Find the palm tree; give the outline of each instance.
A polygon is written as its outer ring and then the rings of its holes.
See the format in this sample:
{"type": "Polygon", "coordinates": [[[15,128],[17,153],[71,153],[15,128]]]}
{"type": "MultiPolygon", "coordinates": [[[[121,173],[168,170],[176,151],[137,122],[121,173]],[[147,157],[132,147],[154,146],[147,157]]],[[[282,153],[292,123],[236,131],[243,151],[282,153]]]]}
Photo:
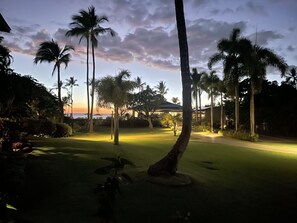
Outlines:
{"type": "Polygon", "coordinates": [[[73,119],[73,87],[78,86],[80,86],[77,83],[77,79],[73,78],[75,77],[70,77],[70,79],[66,79],[66,83],[65,85],[66,87],[70,87],[70,98],[71,114],[71,119],[73,119]]]}
{"type": "Polygon", "coordinates": [[[142,82],[141,78],[138,76],[135,78],[136,88],[138,88],[139,92],[142,91],[143,91],[144,87],[146,84],[145,82],[142,82]]]}
{"type": "Polygon", "coordinates": [[[164,81],[160,81],[156,87],[154,87],[158,90],[157,91],[162,97],[165,102],[165,99],[166,101],[165,96],[168,92],[169,89],[166,87],[166,82],[164,81]]]}
{"type": "Polygon", "coordinates": [[[213,132],[213,113],[214,99],[217,93],[217,86],[219,82],[219,78],[216,74],[215,75],[216,71],[211,71],[210,74],[207,74],[203,76],[204,89],[208,94],[211,101],[210,124],[210,131],[213,132]]]}
{"type": "Polygon", "coordinates": [[[293,87],[297,89],[297,77],[296,68],[294,67],[292,67],[288,70],[290,71],[286,73],[285,76],[286,79],[285,82],[286,83],[293,86],[293,87]]]}
{"type": "Polygon", "coordinates": [[[243,64],[241,56],[244,49],[249,41],[248,39],[240,37],[240,29],[234,28],[231,33],[228,39],[223,38],[218,42],[217,47],[219,52],[210,57],[208,64],[209,69],[211,69],[213,65],[219,62],[219,61],[223,61],[224,79],[225,83],[231,88],[235,90],[230,92],[235,95],[235,130],[238,131],[239,129],[239,84],[240,78],[243,74],[241,73],[243,64]]]}
{"type": "Polygon", "coordinates": [[[116,77],[108,76],[101,78],[98,82],[96,86],[96,90],[98,98],[97,98],[99,106],[109,107],[113,106],[114,112],[113,110],[114,116],[114,144],[117,145],[119,144],[119,109],[128,103],[128,96],[131,91],[135,88],[135,82],[127,80],[130,76],[130,72],[126,70],[122,70],[116,77]]]}
{"type": "Polygon", "coordinates": [[[197,124],[198,122],[198,100],[199,102],[199,111],[200,109],[199,116],[199,124],[201,125],[202,116],[201,113],[201,97],[203,85],[203,81],[202,83],[203,78],[202,77],[207,74],[204,72],[198,73],[196,68],[194,68],[193,67],[191,76],[193,81],[192,85],[192,89],[193,97],[195,100],[195,105],[196,113],[195,120],[197,124]]]}
{"type": "Polygon", "coordinates": [[[104,28],[100,26],[104,22],[108,22],[108,18],[105,16],[100,17],[96,15],[95,6],[89,6],[88,11],[82,10],[79,13],[79,15],[74,15],[72,18],[73,22],[69,24],[71,28],[66,34],[66,36],[81,36],[80,42],[82,38],[87,38],[87,88],[88,106],[89,128],[89,132],[93,132],[93,107],[94,103],[95,81],[95,49],[98,45],[97,36],[101,34],[110,33],[112,37],[115,35],[114,31],[110,28],[104,28]],[[89,76],[88,63],[89,45],[91,42],[92,63],[93,67],[92,78],[91,85],[92,83],[91,94],[91,104],[89,104],[89,76]]]}
{"type": "Polygon", "coordinates": [[[149,167],[148,174],[154,176],[170,176],[175,175],[177,170],[177,166],[179,161],[186,149],[190,138],[192,125],[192,117],[191,94],[191,80],[189,64],[189,60],[187,38],[185,20],[184,15],[183,0],[175,0],[175,4],[177,27],[179,43],[181,75],[183,92],[182,91],[183,105],[183,116],[182,131],[173,147],[166,156],[159,161],[149,167]]]}
{"type": "Polygon", "coordinates": [[[9,49],[2,45],[3,37],[0,36],[0,70],[1,72],[7,70],[10,65],[12,60],[12,55],[11,57],[9,49]]]}
{"type": "Polygon", "coordinates": [[[64,48],[60,48],[60,47],[56,41],[52,40],[53,41],[48,41],[41,43],[34,59],[34,64],[45,62],[51,63],[53,62],[54,63],[54,67],[52,72],[52,76],[57,69],[57,76],[58,94],[58,98],[60,106],[61,117],[60,121],[63,121],[63,115],[64,117],[63,109],[63,105],[61,95],[61,90],[62,84],[60,74],[60,68],[61,64],[65,64],[65,68],[66,68],[70,60],[71,54],[68,52],[75,49],[73,47],[69,45],[65,45],[64,48]]]}
{"type": "Polygon", "coordinates": [[[86,66],[87,64],[86,76],[87,82],[86,80],[87,90],[87,115],[89,121],[90,108],[89,95],[89,52],[90,34],[91,24],[89,17],[89,13],[90,9],[89,7],[89,11],[81,10],[80,9],[79,14],[77,14],[72,16],[72,21],[74,21],[69,24],[70,28],[71,29],[67,31],[65,35],[68,37],[73,36],[79,37],[80,35],[79,43],[81,43],[81,41],[84,37],[86,40],[87,47],[87,51],[86,66]]]}
{"type": "Polygon", "coordinates": [[[171,101],[175,104],[176,104],[180,105],[180,101],[178,97],[172,97],[171,101]]]}
{"type": "Polygon", "coordinates": [[[270,49],[261,47],[257,45],[252,45],[250,41],[249,46],[249,52],[243,52],[244,56],[244,64],[249,76],[250,80],[250,133],[253,140],[255,133],[255,118],[254,95],[260,92],[261,90],[262,83],[266,75],[266,70],[267,66],[272,66],[276,68],[280,71],[282,76],[284,76],[287,69],[287,65],[282,57],[278,56],[270,49]]]}

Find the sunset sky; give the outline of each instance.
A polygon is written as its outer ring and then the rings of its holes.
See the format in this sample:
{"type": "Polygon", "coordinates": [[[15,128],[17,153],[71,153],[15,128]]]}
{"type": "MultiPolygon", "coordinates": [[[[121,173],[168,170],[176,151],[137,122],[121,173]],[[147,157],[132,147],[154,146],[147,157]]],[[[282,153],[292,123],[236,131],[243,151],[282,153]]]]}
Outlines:
{"type": "MultiPolygon", "coordinates": [[[[173,0],[161,0],[157,1],[145,0],[98,0],[94,1],[86,0],[54,0],[50,1],[38,0],[1,0],[0,11],[12,30],[9,34],[1,33],[4,37],[4,45],[10,49],[14,59],[12,66],[15,72],[25,75],[31,75],[48,88],[52,88],[57,79],[56,74],[52,77],[53,64],[33,64],[33,59],[40,43],[53,39],[58,41],[60,45],[71,44],[76,48],[68,68],[61,70],[62,81],[73,75],[78,81],[79,87],[74,88],[74,108],[86,108],[86,65],[86,49],[84,41],[79,46],[77,38],[66,38],[65,33],[69,27],[72,15],[76,14],[82,9],[86,10],[90,5],[94,5],[98,15],[106,15],[110,21],[101,25],[105,27],[111,27],[116,33],[115,38],[108,35],[99,36],[99,46],[96,50],[96,70],[97,79],[109,74],[114,76],[122,69],[127,69],[132,73],[132,80],[138,76],[153,88],[160,81],[165,81],[169,91],[166,97],[170,101],[172,97],[181,97],[181,80],[180,76],[178,44],[173,0]]],[[[240,0],[184,0],[190,60],[190,68],[196,67],[200,71],[208,71],[207,66],[208,59],[216,50],[217,41],[227,36],[234,27],[241,28],[243,36],[255,41],[257,32],[257,43],[262,46],[271,48],[278,54],[284,57],[288,65],[297,65],[297,0],[240,0]]],[[[267,79],[281,81],[279,73],[273,70],[269,70],[267,79]]],[[[223,65],[219,64],[215,67],[218,75],[222,77],[221,69],[223,65]]],[[[207,95],[203,92],[203,104],[209,104],[207,95]]],[[[104,113],[103,109],[98,112],[104,113]]]]}

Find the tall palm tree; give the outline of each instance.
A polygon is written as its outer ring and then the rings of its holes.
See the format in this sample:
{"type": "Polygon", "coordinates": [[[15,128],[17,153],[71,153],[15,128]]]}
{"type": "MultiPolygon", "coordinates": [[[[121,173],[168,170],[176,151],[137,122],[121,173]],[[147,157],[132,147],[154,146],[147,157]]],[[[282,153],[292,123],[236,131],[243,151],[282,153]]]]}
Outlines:
{"type": "Polygon", "coordinates": [[[102,34],[109,33],[113,36],[115,35],[114,31],[110,28],[105,28],[100,25],[103,23],[108,21],[108,17],[104,16],[99,17],[96,13],[95,6],[89,6],[88,11],[82,10],[79,13],[79,15],[74,15],[72,18],[73,22],[69,24],[71,28],[66,34],[66,36],[81,36],[80,42],[82,38],[87,38],[87,84],[88,104],[89,128],[89,132],[93,132],[93,107],[94,103],[95,81],[95,49],[98,45],[98,41],[97,39],[98,35],[102,34]],[[91,102],[89,105],[89,90],[88,63],[89,45],[91,42],[92,65],[93,70],[92,71],[92,77],[91,86],[92,84],[91,93],[91,102]]]}
{"type": "Polygon", "coordinates": [[[178,36],[179,41],[180,61],[182,85],[183,90],[182,94],[183,102],[183,116],[182,131],[173,147],[167,155],[159,161],[149,167],[148,174],[154,176],[171,176],[176,174],[177,168],[178,163],[184,152],[185,152],[190,138],[192,125],[192,117],[191,94],[191,84],[192,82],[190,74],[189,61],[188,49],[186,29],[183,4],[183,0],[175,0],[175,6],[177,26],[178,36]]]}
{"type": "Polygon", "coordinates": [[[195,120],[197,124],[198,122],[198,100],[199,102],[199,111],[200,109],[199,116],[199,124],[201,125],[202,116],[201,111],[201,97],[203,85],[203,81],[202,83],[203,78],[202,77],[207,74],[204,72],[200,72],[199,74],[196,68],[194,68],[192,69],[192,73],[191,75],[193,83],[192,84],[192,89],[193,97],[195,100],[195,105],[196,113],[195,120]]]}
{"type": "Polygon", "coordinates": [[[165,96],[168,92],[169,89],[166,87],[166,82],[164,81],[161,81],[157,83],[159,84],[155,87],[157,90],[157,91],[162,97],[165,102],[165,99],[166,101],[165,96]]]}
{"type": "Polygon", "coordinates": [[[241,56],[243,51],[247,44],[246,44],[249,40],[240,36],[240,29],[234,28],[231,33],[228,39],[223,38],[219,41],[217,45],[218,53],[216,53],[210,57],[208,64],[209,69],[211,69],[213,65],[221,61],[223,62],[223,66],[225,83],[231,88],[235,90],[230,92],[235,95],[235,130],[238,131],[239,129],[239,85],[240,77],[244,75],[241,73],[243,64],[241,56]]]}
{"type": "Polygon", "coordinates": [[[288,70],[290,71],[285,74],[285,79],[286,77],[285,83],[292,85],[293,87],[297,89],[297,77],[296,68],[294,67],[292,67],[288,70]]]}
{"type": "Polygon", "coordinates": [[[250,80],[250,132],[252,139],[255,134],[255,118],[254,95],[260,92],[261,90],[262,83],[266,75],[266,70],[267,66],[272,66],[276,68],[280,71],[282,76],[284,76],[287,69],[287,65],[282,57],[281,57],[276,54],[271,50],[267,48],[261,47],[257,45],[252,45],[250,41],[249,46],[249,52],[243,52],[244,56],[244,64],[249,76],[250,80]]]}
{"type": "Polygon", "coordinates": [[[217,93],[217,86],[219,82],[219,78],[216,74],[215,75],[216,71],[211,71],[210,73],[203,76],[204,89],[208,94],[211,101],[210,107],[211,105],[210,120],[210,130],[212,133],[214,129],[213,126],[214,122],[213,121],[213,115],[214,99],[217,93]]]}
{"type": "Polygon", "coordinates": [[[116,77],[108,76],[101,78],[98,82],[96,86],[98,105],[106,107],[110,107],[113,106],[114,112],[114,144],[117,145],[119,144],[119,109],[128,103],[128,97],[131,92],[135,87],[135,82],[128,80],[130,76],[130,72],[126,70],[122,70],[116,77]]]}
{"type": "Polygon", "coordinates": [[[73,87],[78,86],[80,86],[77,83],[77,79],[76,79],[73,77],[68,78],[70,79],[66,79],[66,83],[65,85],[66,87],[70,87],[70,98],[71,114],[71,119],[73,119],[73,87]]]}
{"type": "Polygon", "coordinates": [[[58,94],[58,98],[60,106],[60,112],[61,114],[60,121],[63,121],[63,115],[64,117],[63,109],[63,105],[61,95],[61,90],[62,84],[60,74],[60,70],[61,64],[65,64],[65,68],[66,68],[70,60],[71,54],[70,56],[70,51],[75,49],[73,47],[69,45],[65,45],[64,48],[61,48],[56,41],[52,40],[53,41],[48,41],[41,43],[34,59],[35,64],[44,62],[53,63],[54,63],[54,67],[52,72],[52,76],[57,69],[57,76],[58,94]]]}
{"type": "Polygon", "coordinates": [[[89,80],[89,55],[90,35],[91,23],[89,17],[90,7],[88,11],[82,10],[79,11],[79,14],[76,14],[72,16],[72,22],[69,24],[70,28],[66,33],[67,38],[68,37],[73,36],[80,37],[79,41],[79,45],[84,37],[86,40],[86,45],[87,50],[86,55],[87,53],[86,64],[86,68],[87,66],[86,72],[86,76],[87,96],[87,117],[89,121],[90,109],[90,100],[89,85],[90,87],[89,80]]]}

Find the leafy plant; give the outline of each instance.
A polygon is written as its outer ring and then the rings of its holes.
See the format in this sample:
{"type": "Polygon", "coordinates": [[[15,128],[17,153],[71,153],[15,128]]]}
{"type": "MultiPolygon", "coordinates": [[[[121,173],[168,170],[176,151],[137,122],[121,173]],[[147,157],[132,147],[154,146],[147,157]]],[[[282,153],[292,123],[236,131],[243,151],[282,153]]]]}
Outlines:
{"type": "Polygon", "coordinates": [[[100,159],[106,160],[111,162],[111,164],[97,169],[93,172],[100,175],[110,175],[106,179],[104,183],[98,184],[94,192],[99,194],[99,206],[98,210],[97,215],[101,218],[102,222],[109,222],[114,219],[114,206],[116,198],[116,193],[122,194],[120,188],[120,184],[128,184],[133,183],[132,179],[128,174],[121,172],[126,165],[135,166],[132,162],[126,159],[119,157],[115,158],[105,157],[100,159]]]}

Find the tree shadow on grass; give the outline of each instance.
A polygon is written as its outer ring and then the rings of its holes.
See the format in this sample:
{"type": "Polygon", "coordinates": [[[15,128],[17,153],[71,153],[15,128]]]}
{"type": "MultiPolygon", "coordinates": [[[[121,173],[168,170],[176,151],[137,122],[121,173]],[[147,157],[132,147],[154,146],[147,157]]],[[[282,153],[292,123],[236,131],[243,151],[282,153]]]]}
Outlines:
{"type": "Polygon", "coordinates": [[[98,181],[98,176],[94,174],[94,170],[100,165],[104,165],[108,162],[100,159],[102,156],[114,156],[114,151],[110,148],[112,144],[107,145],[101,142],[99,146],[95,143],[88,147],[86,143],[76,140],[75,143],[65,143],[61,146],[56,142],[42,142],[34,144],[35,148],[32,154],[28,156],[26,168],[26,183],[21,200],[21,207],[23,218],[35,222],[96,222],[97,218],[93,216],[97,210],[96,206],[97,202],[93,190],[98,181]]]}

